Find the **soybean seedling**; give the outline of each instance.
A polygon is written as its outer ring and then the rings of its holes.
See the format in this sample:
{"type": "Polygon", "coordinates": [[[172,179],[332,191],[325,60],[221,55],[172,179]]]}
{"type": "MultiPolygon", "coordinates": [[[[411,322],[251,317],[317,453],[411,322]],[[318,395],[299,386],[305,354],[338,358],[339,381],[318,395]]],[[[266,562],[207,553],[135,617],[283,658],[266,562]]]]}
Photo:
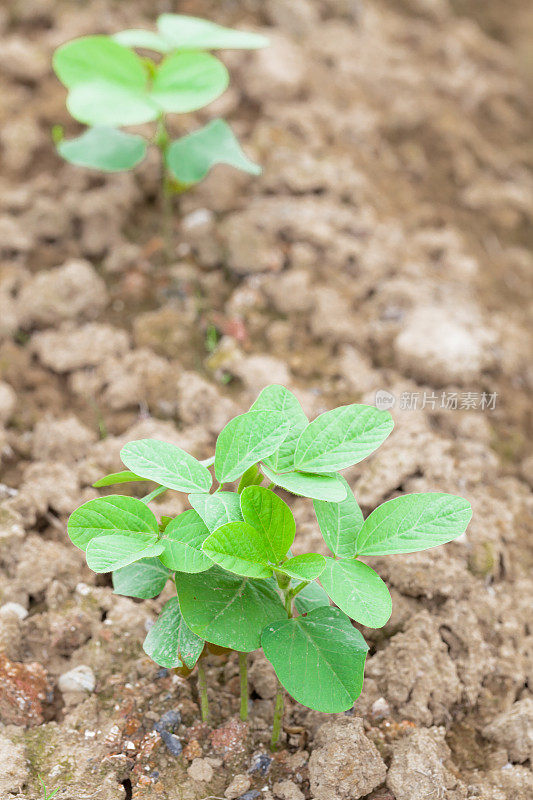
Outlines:
{"type": "Polygon", "coordinates": [[[60,46],[54,54],[53,65],[56,75],[68,90],[67,107],[73,118],[91,127],[75,139],[63,140],[62,128],[55,127],[53,134],[59,154],[71,164],[109,172],[131,170],[144,160],[150,143],[158,149],[161,162],[161,191],[162,221],[167,257],[171,254],[173,197],[202,180],[214,165],[224,163],[254,175],[259,175],[262,169],[245,155],[231,129],[223,119],[216,119],[201,128],[172,141],[167,129],[167,114],[195,112],[218,98],[229,85],[229,74],[223,63],[207,51],[222,49],[257,49],[265,46],[269,40],[258,34],[229,29],[203,19],[178,14],[162,14],[157,21],[157,32],[145,30],[127,30],[111,36],[95,35],[81,37],[60,46]],[[154,122],[154,131],[150,138],[119,129],[140,124],[154,122]],[[138,50],[157,54],[155,59],[137,54],[138,50]]]}
{"type": "Polygon", "coordinates": [[[231,419],[218,436],[214,457],[202,462],[170,443],[148,439],[128,443],[120,452],[126,471],[102,478],[95,487],[128,481],[153,481],[158,487],[142,499],[112,495],[88,501],[71,514],[67,529],[73,544],[86,551],[87,565],[97,573],[112,572],[115,593],[140,598],[155,598],[170,579],[177,593],[166,603],[144,642],[144,650],[159,666],[192,670],[198,662],[203,716],[207,717],[207,697],[201,656],[211,646],[238,651],[241,670],[241,716],[245,720],[248,708],[246,654],[262,647],[279,680],[272,734],[272,747],[279,741],[285,689],[301,704],[323,712],[341,712],[351,708],[362,690],[364,665],[368,647],[352,621],[377,629],[388,621],[392,606],[388,587],[365,561],[365,557],[414,552],[444,544],[462,535],[472,515],[468,501],[445,493],[406,494],[383,503],[365,519],[347,482],[339,472],[369,456],[393,431],[391,414],[366,405],[353,404],[331,410],[309,422],[294,394],[277,384],[263,390],[248,412],[231,419]],[[277,487],[312,500],[320,529],[331,556],[315,553],[291,554],[297,528],[290,508],[276,493],[277,487]],[[186,493],[191,507],[173,519],[158,520],[146,503],[168,489],[186,493]],[[236,491],[224,488],[238,481],[236,491]],[[212,464],[217,486],[213,491],[212,464]]]}

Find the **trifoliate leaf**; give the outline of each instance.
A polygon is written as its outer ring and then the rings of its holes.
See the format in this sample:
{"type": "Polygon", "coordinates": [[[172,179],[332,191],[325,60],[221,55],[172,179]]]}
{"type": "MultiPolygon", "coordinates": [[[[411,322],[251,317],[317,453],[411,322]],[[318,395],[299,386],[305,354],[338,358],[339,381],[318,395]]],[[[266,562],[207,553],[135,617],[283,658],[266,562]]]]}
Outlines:
{"type": "Polygon", "coordinates": [[[208,536],[203,545],[203,551],[210,559],[229,572],[244,576],[263,579],[272,577],[273,573],[272,569],[269,565],[270,543],[264,533],[257,530],[245,522],[232,522],[220,527],[213,533],[208,536]]]}
{"type": "Polygon", "coordinates": [[[273,564],[279,563],[286,555],[294,541],[296,529],[294,518],[290,509],[285,502],[271,491],[259,486],[250,486],[241,493],[241,508],[244,520],[262,534],[266,549],[267,561],[273,564]]]}
{"type": "Polygon", "coordinates": [[[157,537],[138,533],[129,535],[118,534],[99,536],[92,539],[87,546],[86,553],[87,566],[96,573],[104,573],[117,570],[141,559],[157,556],[163,551],[163,545],[159,543],[157,537]]]}
{"type": "Polygon", "coordinates": [[[112,534],[129,535],[158,534],[158,522],[152,511],[140,499],[117,495],[111,495],[89,501],[77,508],[71,515],[68,522],[67,532],[72,542],[80,549],[86,550],[88,544],[93,538],[112,534]]]}
{"type": "Polygon", "coordinates": [[[388,588],[376,572],[363,562],[356,560],[344,560],[336,561],[331,558],[327,558],[325,568],[320,577],[322,585],[335,604],[350,617],[359,623],[368,627],[380,628],[389,620],[392,610],[392,601],[388,588]]]}
{"type": "Polygon", "coordinates": [[[209,534],[209,530],[197,512],[191,509],[184,512],[166,525],[161,541],[164,546],[164,550],[160,557],[163,564],[170,569],[182,572],[198,573],[207,570],[212,566],[212,561],[202,552],[202,544],[209,534]]]}
{"type": "Polygon", "coordinates": [[[325,568],[326,564],[326,560],[323,555],[314,553],[307,553],[291,557],[277,569],[281,572],[302,581],[306,580],[310,581],[314,580],[320,576],[325,568]]]}
{"type": "Polygon", "coordinates": [[[339,476],[347,492],[346,499],[339,503],[325,502],[314,499],[313,504],[322,535],[329,549],[337,556],[349,558],[354,558],[357,554],[357,537],[363,524],[363,515],[347,482],[343,477],[339,476]]]}
{"type": "Polygon", "coordinates": [[[123,447],[120,454],[123,463],[135,473],[169,488],[184,492],[208,492],[212,484],[212,478],[207,468],[201,464],[192,456],[180,448],[172,444],[154,439],[143,439],[136,441],[130,442],[123,447]]]}
{"type": "Polygon", "coordinates": [[[241,511],[239,494],[232,492],[226,492],[223,491],[212,494],[190,494],[188,498],[191,505],[196,510],[203,520],[210,532],[214,532],[217,528],[229,522],[242,521],[243,517],[241,511]]]}
{"type": "Polygon", "coordinates": [[[346,489],[338,475],[322,475],[292,471],[294,472],[276,473],[263,463],[260,469],[270,481],[292,493],[300,496],[318,499],[331,502],[338,502],[346,499],[346,489]]]}
{"type": "Polygon", "coordinates": [[[234,418],[226,425],[218,437],[215,453],[215,475],[220,483],[232,481],[239,477],[251,466],[276,451],[284,440],[291,425],[282,413],[274,411],[251,411],[234,418]]]}
{"type": "Polygon", "coordinates": [[[307,418],[294,394],[283,386],[274,384],[264,388],[249,410],[276,410],[284,414],[289,421],[290,427],[287,437],[276,452],[270,456],[263,460],[267,466],[275,471],[292,470],[294,463],[294,453],[299,437],[308,424],[307,418]]]}
{"type": "Polygon", "coordinates": [[[112,578],[114,594],[145,599],[153,598],[161,593],[171,573],[161,562],[158,558],[145,558],[129,565],[113,571],[112,578]]]}

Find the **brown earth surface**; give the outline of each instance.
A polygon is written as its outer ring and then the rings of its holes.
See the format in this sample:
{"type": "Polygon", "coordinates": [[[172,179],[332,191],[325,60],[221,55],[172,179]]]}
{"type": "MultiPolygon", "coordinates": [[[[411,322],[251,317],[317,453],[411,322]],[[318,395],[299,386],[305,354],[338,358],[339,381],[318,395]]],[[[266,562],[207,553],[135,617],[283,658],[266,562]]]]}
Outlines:
{"type": "MultiPolygon", "coordinates": [[[[8,0],[0,9],[1,60],[0,305],[0,798],[41,799],[40,777],[63,800],[258,798],[285,800],[446,800],[526,800],[533,796],[532,494],[531,337],[532,286],[531,53],[533,18],[530,3],[465,0],[185,0],[181,3],[107,0],[8,0]],[[235,658],[211,657],[208,674],[213,712],[212,729],[200,724],[196,684],[158,668],[141,651],[145,631],[168,595],[143,603],[113,595],[108,578],[94,576],[65,535],[66,518],[79,503],[96,496],[92,481],[122,467],[117,454],[124,441],[145,436],[166,437],[203,459],[211,454],[218,430],[272,381],[292,387],[311,416],[346,402],[374,402],[379,389],[394,394],[395,432],[374,457],[345,472],[365,512],[399,492],[442,490],[465,495],[475,511],[466,536],[451,545],[415,555],[372,560],[393,593],[394,614],[383,630],[364,632],[371,645],[363,693],[350,714],[328,717],[288,702],[282,748],[273,758],[267,753],[274,697],[271,668],[261,656],[253,655],[250,726],[238,723],[238,667],[235,658]],[[221,168],[181,201],[175,222],[176,257],[165,267],[158,221],[157,158],[151,157],[133,174],[104,176],[61,163],[51,143],[50,126],[61,122],[69,135],[78,130],[64,108],[65,93],[50,70],[54,47],[78,35],[146,26],[167,9],[267,32],[272,47],[254,54],[222,53],[234,79],[230,90],[204,113],[172,122],[177,134],[221,113],[265,170],[258,180],[221,168]]],[[[323,547],[310,501],[288,497],[299,525],[298,550],[323,547]]],[[[160,513],[178,513],[186,501],[180,496],[157,504],[160,513]]]]}

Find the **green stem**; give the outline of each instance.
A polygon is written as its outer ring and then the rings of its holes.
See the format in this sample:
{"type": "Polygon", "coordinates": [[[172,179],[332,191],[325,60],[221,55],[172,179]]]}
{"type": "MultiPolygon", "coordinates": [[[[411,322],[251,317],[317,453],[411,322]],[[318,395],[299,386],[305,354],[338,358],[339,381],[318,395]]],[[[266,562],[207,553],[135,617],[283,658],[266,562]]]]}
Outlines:
{"type": "Polygon", "coordinates": [[[173,195],[172,184],[166,164],[166,155],[170,140],[165,124],[163,116],[161,116],[158,121],[155,143],[159,149],[161,158],[161,216],[162,234],[164,245],[164,254],[167,265],[171,263],[174,255],[173,240],[173,195]]]}
{"type": "Polygon", "coordinates": [[[248,718],[248,686],[247,663],[247,653],[243,652],[239,652],[240,685],[240,717],[242,721],[246,721],[248,718]]]}
{"type": "Polygon", "coordinates": [[[202,721],[205,723],[209,723],[209,705],[207,691],[207,683],[205,671],[203,664],[200,659],[198,663],[198,689],[200,698],[201,714],[202,721]]]}
{"type": "Polygon", "coordinates": [[[272,734],[270,746],[272,751],[276,751],[281,733],[282,723],[284,708],[284,690],[280,682],[278,680],[278,684],[276,696],[274,713],[272,734]]]}
{"type": "Polygon", "coordinates": [[[148,494],[141,498],[142,502],[148,503],[156,497],[162,494],[167,491],[167,487],[161,486],[158,487],[148,494]]]}

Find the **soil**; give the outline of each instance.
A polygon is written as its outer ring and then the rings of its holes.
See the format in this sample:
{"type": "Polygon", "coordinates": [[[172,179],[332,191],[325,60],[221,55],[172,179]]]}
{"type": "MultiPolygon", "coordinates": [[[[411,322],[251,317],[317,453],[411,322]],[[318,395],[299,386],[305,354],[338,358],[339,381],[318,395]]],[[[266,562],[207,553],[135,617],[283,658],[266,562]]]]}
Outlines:
{"type": "MultiPolygon", "coordinates": [[[[531,396],[532,216],[530,56],[533,14],[526,1],[432,0],[221,0],[41,1],[10,0],[1,7],[0,259],[0,800],[42,798],[39,778],[63,800],[258,798],[286,800],[386,800],[525,800],[533,795],[533,671],[531,522],[533,475],[531,396]],[[363,693],[351,713],[329,717],[288,703],[281,749],[273,757],[267,750],[274,698],[272,672],[258,654],[252,656],[250,724],[239,723],[236,658],[212,655],[208,671],[213,718],[210,726],[200,724],[196,683],[156,667],[142,652],[141,641],[165,598],[141,602],[114,596],[108,578],[93,575],[65,535],[66,518],[78,504],[98,494],[90,485],[101,475],[121,468],[118,453],[124,441],[145,436],[166,437],[203,459],[211,454],[216,434],[230,417],[246,409],[263,386],[274,381],[291,386],[311,416],[346,402],[375,402],[379,390],[394,394],[395,432],[375,456],[345,473],[366,512],[399,492],[441,490],[465,495],[473,503],[474,519],[462,540],[427,553],[371,561],[391,587],[395,612],[383,630],[363,630],[371,645],[363,693]],[[50,126],[60,122],[69,136],[78,130],[64,108],[65,93],[51,72],[50,57],[57,44],[81,34],[150,26],[158,13],[171,9],[267,32],[273,44],[261,53],[222,53],[233,77],[232,89],[204,113],[175,121],[175,134],[223,114],[265,171],[258,180],[218,167],[199,188],[181,198],[175,220],[175,257],[165,265],[158,213],[157,160],[151,157],[133,174],[104,176],[63,164],[51,145],[50,126]]],[[[323,547],[310,502],[288,497],[299,524],[298,550],[323,547]]],[[[178,513],[185,505],[179,495],[158,505],[161,513],[178,513]]]]}

